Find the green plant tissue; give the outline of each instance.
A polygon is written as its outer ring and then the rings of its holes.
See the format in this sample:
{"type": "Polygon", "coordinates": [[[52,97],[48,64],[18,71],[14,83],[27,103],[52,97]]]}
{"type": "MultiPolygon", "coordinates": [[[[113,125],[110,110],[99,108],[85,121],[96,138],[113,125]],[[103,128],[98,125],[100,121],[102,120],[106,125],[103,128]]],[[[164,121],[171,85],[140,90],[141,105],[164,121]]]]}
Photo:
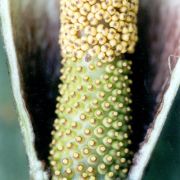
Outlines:
{"type": "Polygon", "coordinates": [[[19,124],[17,119],[18,119],[17,115],[15,111],[15,106],[13,102],[13,99],[8,72],[7,62],[7,58],[5,55],[5,51],[2,42],[2,38],[0,35],[0,180],[28,180],[28,168],[27,159],[23,142],[23,139],[21,135],[19,124]]]}
{"type": "Polygon", "coordinates": [[[169,114],[165,125],[161,134],[158,142],[154,151],[152,155],[152,157],[146,169],[145,175],[143,179],[144,180],[157,180],[155,179],[162,180],[179,180],[180,178],[180,89],[176,97],[173,105],[169,114]]]}

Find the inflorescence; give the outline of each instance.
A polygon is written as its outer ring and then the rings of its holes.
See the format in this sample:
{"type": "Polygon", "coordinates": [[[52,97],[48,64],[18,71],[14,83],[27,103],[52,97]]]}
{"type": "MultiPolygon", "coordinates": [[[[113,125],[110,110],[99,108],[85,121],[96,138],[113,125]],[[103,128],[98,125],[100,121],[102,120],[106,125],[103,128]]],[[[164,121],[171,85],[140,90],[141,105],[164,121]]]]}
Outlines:
{"type": "Polygon", "coordinates": [[[130,120],[132,119],[130,106],[132,102],[131,97],[131,86],[132,82],[130,79],[132,62],[124,59],[124,53],[133,53],[137,39],[137,29],[136,25],[137,21],[138,0],[60,0],[61,19],[60,42],[63,57],[61,73],[62,73],[61,79],[62,83],[59,87],[59,95],[57,98],[56,112],[57,116],[54,123],[54,129],[52,133],[53,138],[50,147],[50,163],[52,175],[52,179],[57,180],[85,179],[92,180],[126,178],[131,163],[132,153],[129,147],[131,143],[130,137],[131,131],[130,120]]]}

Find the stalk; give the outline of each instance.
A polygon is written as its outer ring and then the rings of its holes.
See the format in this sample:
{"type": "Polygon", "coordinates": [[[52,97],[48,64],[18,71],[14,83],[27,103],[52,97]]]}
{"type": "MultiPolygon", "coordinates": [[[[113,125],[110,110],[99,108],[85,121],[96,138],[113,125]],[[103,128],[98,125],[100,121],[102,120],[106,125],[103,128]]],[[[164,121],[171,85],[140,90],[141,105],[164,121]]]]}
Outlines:
{"type": "Polygon", "coordinates": [[[132,118],[131,113],[131,78],[130,80],[132,62],[125,59],[125,53],[134,53],[134,48],[137,41],[137,29],[136,25],[137,21],[138,0],[102,0],[98,1],[94,0],[89,1],[83,0],[70,0],[72,1],[61,0],[60,3],[61,12],[60,17],[61,22],[60,37],[60,43],[63,59],[62,64],[63,64],[61,80],[62,84],[59,88],[59,97],[57,97],[57,103],[56,110],[57,118],[54,122],[54,129],[52,132],[52,142],[50,146],[50,162],[52,175],[52,179],[117,179],[115,178],[125,179],[131,164],[132,154],[130,149],[131,141],[130,136],[132,132],[130,122],[132,118]]]}

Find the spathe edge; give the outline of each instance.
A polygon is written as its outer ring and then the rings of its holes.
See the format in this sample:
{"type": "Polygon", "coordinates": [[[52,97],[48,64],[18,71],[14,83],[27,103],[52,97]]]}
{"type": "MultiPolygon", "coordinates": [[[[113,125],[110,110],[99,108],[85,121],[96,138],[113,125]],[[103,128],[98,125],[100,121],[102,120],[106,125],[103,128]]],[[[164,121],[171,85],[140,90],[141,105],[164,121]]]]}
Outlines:
{"type": "Polygon", "coordinates": [[[11,84],[15,102],[19,118],[22,133],[24,140],[25,147],[29,162],[30,174],[30,178],[35,180],[39,179],[40,180],[47,180],[48,178],[47,172],[44,171],[42,163],[38,160],[36,152],[34,146],[34,135],[32,125],[30,122],[30,117],[28,112],[25,106],[25,103],[23,99],[23,95],[21,91],[21,87],[19,74],[19,70],[16,51],[15,50],[15,46],[13,36],[12,26],[10,14],[9,1],[7,0],[0,0],[0,10],[1,28],[2,34],[4,38],[4,43],[7,54],[9,68],[10,74],[11,84]]]}
{"type": "Polygon", "coordinates": [[[177,93],[180,86],[180,58],[179,58],[175,67],[171,75],[170,83],[165,93],[156,115],[156,116],[149,128],[146,135],[144,140],[141,144],[139,151],[135,154],[134,159],[134,165],[131,167],[128,178],[130,180],[138,180],[142,179],[145,169],[151,157],[153,151],[164,126],[169,112],[173,103],[177,93]]]}

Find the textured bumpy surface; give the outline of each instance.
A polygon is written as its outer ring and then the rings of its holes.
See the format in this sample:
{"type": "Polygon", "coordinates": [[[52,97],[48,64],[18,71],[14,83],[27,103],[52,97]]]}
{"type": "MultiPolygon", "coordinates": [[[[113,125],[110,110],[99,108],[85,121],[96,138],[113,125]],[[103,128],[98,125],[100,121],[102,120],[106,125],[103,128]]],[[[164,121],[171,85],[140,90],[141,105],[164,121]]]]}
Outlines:
{"type": "Polygon", "coordinates": [[[124,53],[133,53],[137,38],[137,30],[136,26],[137,18],[138,4],[137,0],[93,0],[89,1],[83,0],[70,0],[72,1],[61,0],[61,21],[60,42],[63,58],[62,77],[61,75],[62,84],[59,89],[60,96],[57,99],[58,103],[56,109],[57,118],[54,123],[54,130],[52,133],[53,139],[51,144],[50,159],[52,174],[52,179],[117,179],[125,179],[131,163],[132,153],[130,149],[131,139],[130,141],[131,128],[129,121],[132,119],[130,106],[131,102],[131,91],[130,87],[132,82],[130,79],[132,61],[124,60],[124,53]]]}
{"type": "Polygon", "coordinates": [[[118,56],[125,53],[133,53],[134,49],[137,39],[137,26],[136,28],[138,5],[137,0],[93,0],[89,1],[85,0],[73,0],[69,1],[61,0],[61,23],[60,42],[62,50],[62,55],[65,57],[76,57],[80,59],[84,57],[85,55],[89,57],[94,57],[96,54],[101,60],[105,58],[109,60],[114,60],[114,57],[118,56]]]}

